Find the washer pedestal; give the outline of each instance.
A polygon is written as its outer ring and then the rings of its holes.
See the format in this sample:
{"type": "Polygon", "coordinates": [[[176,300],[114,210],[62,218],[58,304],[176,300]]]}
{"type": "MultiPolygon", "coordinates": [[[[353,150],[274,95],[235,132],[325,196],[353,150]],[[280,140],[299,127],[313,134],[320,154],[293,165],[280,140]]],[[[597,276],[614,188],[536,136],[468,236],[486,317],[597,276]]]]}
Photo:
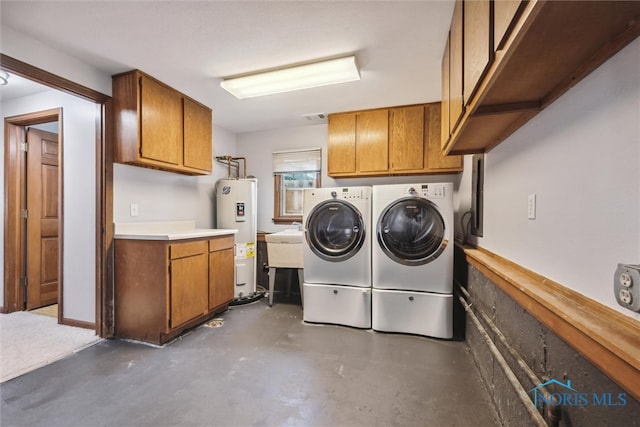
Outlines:
{"type": "Polygon", "coordinates": [[[370,329],[371,325],[371,288],[334,285],[315,284],[303,283],[304,290],[303,294],[304,304],[303,318],[304,322],[321,323],[328,323],[370,329]]]}
{"type": "Polygon", "coordinates": [[[449,294],[440,294],[421,292],[386,290],[373,289],[372,296],[372,328],[377,331],[406,333],[448,339],[453,338],[453,296],[449,294]]]}

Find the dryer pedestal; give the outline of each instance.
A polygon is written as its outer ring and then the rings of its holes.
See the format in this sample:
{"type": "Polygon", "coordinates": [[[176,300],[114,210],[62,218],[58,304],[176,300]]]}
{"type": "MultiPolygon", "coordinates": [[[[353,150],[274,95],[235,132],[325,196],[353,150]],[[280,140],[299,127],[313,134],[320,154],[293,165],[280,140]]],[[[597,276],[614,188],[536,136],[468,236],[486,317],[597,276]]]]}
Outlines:
{"type": "Polygon", "coordinates": [[[371,322],[372,308],[370,287],[359,287],[304,283],[303,288],[304,307],[303,318],[304,322],[335,324],[367,329],[371,328],[371,322]]]}
{"type": "Polygon", "coordinates": [[[372,292],[372,328],[377,331],[407,333],[439,338],[449,339],[453,337],[453,296],[449,294],[440,294],[421,292],[386,290],[380,290],[374,288],[372,292]]]}

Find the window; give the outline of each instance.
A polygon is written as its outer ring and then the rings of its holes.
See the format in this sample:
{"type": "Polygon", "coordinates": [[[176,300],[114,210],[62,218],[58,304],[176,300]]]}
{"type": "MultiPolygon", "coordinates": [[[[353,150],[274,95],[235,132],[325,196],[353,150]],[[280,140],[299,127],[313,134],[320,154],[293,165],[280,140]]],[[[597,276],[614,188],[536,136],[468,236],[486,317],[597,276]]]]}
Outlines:
{"type": "Polygon", "coordinates": [[[302,222],[303,206],[303,189],[308,188],[316,188],[320,186],[321,159],[321,149],[302,150],[273,152],[274,187],[274,224],[290,224],[294,222],[302,222]]]}

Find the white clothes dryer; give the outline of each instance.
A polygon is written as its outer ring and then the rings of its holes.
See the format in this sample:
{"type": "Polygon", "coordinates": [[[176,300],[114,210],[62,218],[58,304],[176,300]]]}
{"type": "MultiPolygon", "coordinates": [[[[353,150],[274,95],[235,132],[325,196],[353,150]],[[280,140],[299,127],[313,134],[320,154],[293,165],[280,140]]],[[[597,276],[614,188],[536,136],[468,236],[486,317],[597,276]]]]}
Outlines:
{"type": "Polygon", "coordinates": [[[303,257],[304,276],[303,291],[304,305],[303,320],[309,322],[338,324],[363,328],[371,328],[371,187],[341,187],[331,188],[305,189],[303,201],[303,222],[304,226],[303,257]]]}
{"type": "Polygon", "coordinates": [[[372,216],[376,233],[372,245],[372,284],[373,288],[372,309],[372,328],[381,331],[409,333],[444,338],[452,338],[453,310],[453,185],[449,183],[430,184],[406,184],[374,186],[372,190],[372,216]]]}

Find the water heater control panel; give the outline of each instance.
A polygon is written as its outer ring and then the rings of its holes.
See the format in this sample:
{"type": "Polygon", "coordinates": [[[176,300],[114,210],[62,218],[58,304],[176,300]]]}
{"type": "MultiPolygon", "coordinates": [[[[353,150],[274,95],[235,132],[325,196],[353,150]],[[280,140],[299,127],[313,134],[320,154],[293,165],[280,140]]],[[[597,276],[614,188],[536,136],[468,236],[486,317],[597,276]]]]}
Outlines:
{"type": "Polygon", "coordinates": [[[245,221],[245,213],[246,213],[245,209],[246,203],[243,201],[237,201],[236,204],[236,214],[235,216],[236,222],[241,222],[245,221]]]}

